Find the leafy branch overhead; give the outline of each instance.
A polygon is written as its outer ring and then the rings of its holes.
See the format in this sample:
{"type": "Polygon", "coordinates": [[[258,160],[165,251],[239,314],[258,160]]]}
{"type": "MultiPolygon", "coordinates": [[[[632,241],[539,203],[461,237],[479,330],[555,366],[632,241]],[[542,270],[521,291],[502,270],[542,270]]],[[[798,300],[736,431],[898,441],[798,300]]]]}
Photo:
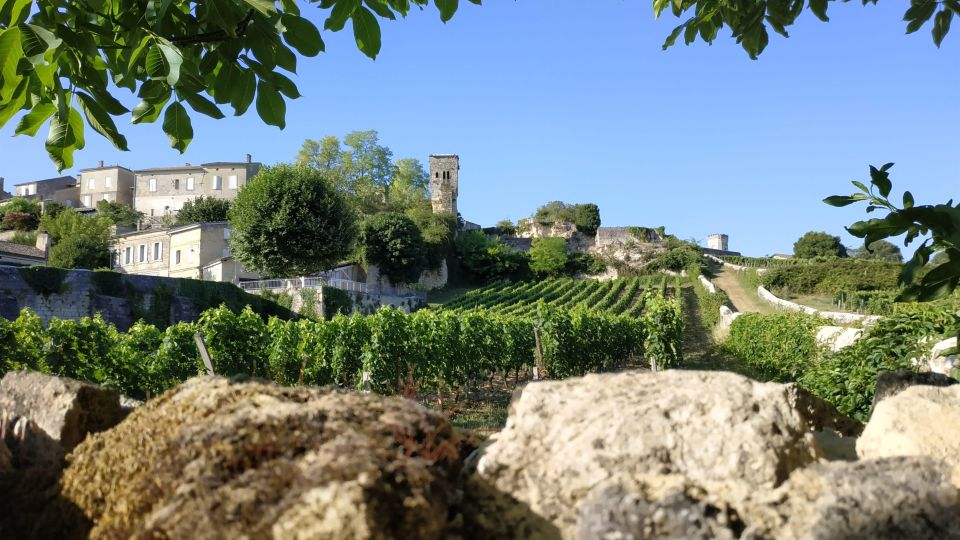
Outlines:
{"type": "MultiPolygon", "coordinates": [[[[237,116],[245,113],[253,103],[265,124],[285,127],[286,100],[301,96],[289,74],[296,74],[298,56],[312,57],[325,50],[320,30],[303,15],[296,0],[208,0],[200,3],[183,0],[79,0],[69,3],[52,0],[0,0],[0,128],[22,111],[15,133],[33,135],[49,122],[46,150],[60,171],[73,165],[73,152],[85,146],[84,131],[88,126],[109,140],[119,149],[127,151],[127,142],[113,118],[129,114],[132,123],[151,123],[163,116],[162,126],[173,147],[183,152],[192,140],[193,131],[188,110],[218,119],[225,117],[221,107],[229,105],[237,116]],[[131,112],[114,96],[118,88],[126,89],[141,99],[131,112]]],[[[668,36],[663,48],[673,45],[682,33],[688,45],[698,38],[711,43],[725,25],[753,59],[768,45],[768,26],[783,36],[806,7],[822,20],[827,21],[827,0],[653,0],[653,9],[658,18],[668,7],[677,18],[692,14],[668,36]]],[[[406,16],[412,7],[436,6],[444,23],[452,18],[459,6],[459,0],[308,0],[325,14],[323,29],[336,32],[351,24],[357,47],[372,59],[381,49],[380,19],[394,20],[406,16]]],[[[960,0],[913,0],[905,15],[908,33],[919,29],[932,19],[933,40],[939,47],[955,14],[960,14],[960,0]]]]}
{"type": "MultiPolygon", "coordinates": [[[[84,130],[87,125],[123,151],[128,146],[113,117],[129,114],[132,123],[153,123],[163,115],[162,127],[174,148],[184,152],[194,136],[188,109],[218,119],[225,117],[221,107],[228,105],[240,116],[253,104],[264,123],[284,128],[286,100],[301,96],[288,74],[296,74],[298,56],[314,57],[325,49],[319,29],[302,15],[296,0],[210,0],[198,3],[181,0],[80,0],[72,3],[49,0],[0,0],[0,128],[24,110],[14,133],[34,136],[45,123],[50,124],[45,148],[60,171],[73,166],[73,151],[85,147],[84,130]],[[131,112],[113,94],[122,87],[141,99],[131,112]]],[[[310,0],[320,10],[327,10],[324,30],[339,31],[350,21],[358,48],[371,59],[377,57],[382,43],[378,18],[393,20],[407,15],[411,8],[429,6],[431,0],[310,0]]],[[[457,12],[458,0],[433,0],[444,23],[457,12]]]]}
{"type": "Polygon", "coordinates": [[[952,199],[945,204],[916,206],[912,194],[908,191],[904,192],[901,207],[889,199],[893,187],[888,172],[893,164],[889,163],[879,168],[870,167],[870,187],[859,181],[852,182],[859,192],[846,196],[830,196],[823,201],[830,205],[840,207],[866,200],[868,213],[878,210],[888,211],[885,217],[859,221],[846,228],[852,235],[865,239],[865,245],[869,247],[877,241],[906,234],[904,245],[908,245],[919,237],[930,235],[920,246],[911,260],[905,265],[899,281],[905,288],[900,296],[902,300],[913,300],[926,301],[944,296],[954,291],[960,282],[960,204],[954,205],[952,199]],[[944,262],[936,265],[916,281],[921,269],[930,263],[932,254],[942,252],[945,257],[944,262]]]}
{"type": "MultiPolygon", "coordinates": [[[[828,0],[653,0],[654,13],[658,18],[667,8],[677,18],[691,15],[670,33],[663,45],[664,50],[674,45],[682,33],[685,44],[689,45],[699,38],[708,43],[712,43],[724,25],[730,29],[733,37],[754,60],[763,52],[769,41],[768,27],[784,37],[789,37],[787,27],[792,26],[806,8],[822,21],[828,22],[828,0]]],[[[933,18],[932,35],[934,43],[939,47],[948,31],[953,17],[960,16],[960,0],[912,0],[904,15],[907,34],[916,32],[933,18]]],[[[861,0],[863,5],[876,4],[878,0],[861,0]]]]}

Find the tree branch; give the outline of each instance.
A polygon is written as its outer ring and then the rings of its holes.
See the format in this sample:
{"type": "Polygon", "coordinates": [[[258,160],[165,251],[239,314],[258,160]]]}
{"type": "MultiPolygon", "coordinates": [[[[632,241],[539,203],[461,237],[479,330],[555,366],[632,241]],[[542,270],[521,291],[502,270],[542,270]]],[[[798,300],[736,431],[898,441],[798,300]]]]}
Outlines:
{"type": "MultiPolygon", "coordinates": [[[[232,38],[225,30],[218,30],[216,31],[203,33],[190,36],[174,37],[168,38],[174,45],[180,46],[225,41],[232,38]]],[[[247,13],[243,20],[238,23],[236,29],[236,35],[243,38],[247,27],[252,20],[255,11],[251,8],[247,13]]]]}

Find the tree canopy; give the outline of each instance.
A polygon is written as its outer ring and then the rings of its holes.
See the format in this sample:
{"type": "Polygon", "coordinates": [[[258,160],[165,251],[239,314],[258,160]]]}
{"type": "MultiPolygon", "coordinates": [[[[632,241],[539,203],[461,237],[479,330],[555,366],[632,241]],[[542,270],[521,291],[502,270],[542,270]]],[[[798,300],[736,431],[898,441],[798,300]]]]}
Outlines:
{"type": "MultiPolygon", "coordinates": [[[[301,97],[298,88],[288,75],[296,72],[299,57],[313,57],[326,49],[318,28],[303,16],[296,0],[212,0],[207,2],[112,0],[57,2],[53,0],[0,0],[0,127],[24,110],[14,132],[33,136],[49,121],[45,149],[60,171],[73,166],[73,152],[84,147],[87,126],[124,151],[129,147],[113,118],[128,115],[132,123],[151,123],[160,120],[172,147],[184,152],[194,137],[190,111],[219,119],[225,117],[221,106],[229,105],[237,116],[245,114],[252,104],[265,124],[285,128],[286,100],[301,97]],[[122,88],[140,99],[132,111],[117,98],[122,88]]],[[[673,45],[681,35],[688,45],[699,38],[711,43],[725,26],[753,59],[769,44],[768,28],[785,36],[805,8],[826,22],[828,0],[653,0],[653,11],[658,18],[666,9],[678,18],[687,18],[668,35],[663,48],[673,45]]],[[[430,6],[431,0],[309,0],[325,14],[323,30],[340,31],[350,22],[358,49],[374,59],[382,48],[379,20],[405,17],[412,7],[430,6]]],[[[908,34],[922,28],[932,19],[933,42],[939,47],[954,15],[960,14],[960,0],[913,0],[905,13],[908,34]]],[[[459,6],[458,0],[433,0],[443,22],[452,18],[459,6]]]]}
{"type": "Polygon", "coordinates": [[[349,256],[357,235],[356,216],[344,198],[321,173],[310,168],[287,165],[262,168],[254,181],[241,188],[228,214],[230,224],[234,231],[230,239],[232,255],[249,269],[269,277],[287,277],[293,275],[306,275],[329,269],[349,256]]]}
{"type": "Polygon", "coordinates": [[[562,238],[552,237],[547,237],[543,238],[535,238],[532,242],[532,246],[529,253],[530,259],[530,269],[535,273],[544,276],[556,276],[562,274],[568,262],[568,253],[566,240],[562,238]]]}
{"type": "Polygon", "coordinates": [[[143,213],[135,210],[128,205],[113,201],[101,200],[96,204],[97,211],[97,215],[102,216],[110,220],[114,225],[129,226],[136,226],[137,222],[145,217],[143,213]]]}
{"type": "Polygon", "coordinates": [[[809,259],[817,257],[847,257],[846,248],[843,246],[839,237],[831,235],[825,232],[810,231],[806,233],[797,240],[794,245],[794,256],[803,259],[809,259]]]}
{"type": "Polygon", "coordinates": [[[380,271],[391,283],[416,283],[426,266],[427,260],[426,247],[419,229],[412,219],[401,213],[384,212],[366,220],[363,225],[361,237],[364,261],[368,264],[376,265],[380,271]]]}
{"type": "Polygon", "coordinates": [[[110,227],[114,224],[109,218],[101,216],[88,217],[68,209],[53,215],[48,213],[42,217],[40,223],[40,230],[48,233],[52,245],[49,255],[48,265],[56,267],[93,269],[110,266],[110,227]]]}
{"type": "Polygon", "coordinates": [[[850,256],[861,259],[874,260],[899,263],[904,262],[900,248],[891,242],[884,240],[873,241],[869,246],[860,247],[850,252],[850,256]]]}
{"type": "Polygon", "coordinates": [[[177,213],[176,218],[176,225],[182,225],[196,223],[206,223],[227,221],[228,217],[228,213],[231,205],[229,200],[212,197],[199,196],[197,198],[187,201],[177,213]]]}

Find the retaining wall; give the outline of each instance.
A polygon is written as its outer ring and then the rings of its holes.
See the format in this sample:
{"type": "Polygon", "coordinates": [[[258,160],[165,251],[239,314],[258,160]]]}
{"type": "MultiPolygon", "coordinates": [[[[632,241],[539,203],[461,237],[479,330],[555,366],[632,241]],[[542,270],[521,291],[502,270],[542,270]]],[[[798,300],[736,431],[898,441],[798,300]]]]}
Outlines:
{"type": "Polygon", "coordinates": [[[842,324],[856,324],[861,323],[865,325],[869,325],[874,323],[881,318],[875,315],[864,315],[852,313],[821,311],[811,307],[805,306],[779,298],[761,285],[757,290],[759,296],[766,301],[778,307],[792,311],[803,312],[821,317],[842,324]]]}

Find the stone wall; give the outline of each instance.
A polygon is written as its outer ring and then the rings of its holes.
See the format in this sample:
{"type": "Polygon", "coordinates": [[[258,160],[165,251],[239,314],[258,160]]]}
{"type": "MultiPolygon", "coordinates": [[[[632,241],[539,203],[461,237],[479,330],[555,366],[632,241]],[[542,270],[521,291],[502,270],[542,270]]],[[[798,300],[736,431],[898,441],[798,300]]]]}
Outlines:
{"type": "Polygon", "coordinates": [[[59,319],[78,319],[99,313],[106,321],[115,325],[121,330],[126,330],[140,319],[162,328],[180,321],[195,321],[205,309],[224,304],[237,311],[247,304],[263,315],[291,316],[290,311],[264,298],[248,294],[231,284],[148,276],[118,274],[114,272],[79,270],[66,270],[44,267],[25,268],[0,266],[0,318],[16,319],[22,309],[29,309],[37,314],[45,324],[55,317],[59,319]]]}
{"type": "Polygon", "coordinates": [[[821,317],[842,324],[851,324],[862,323],[865,325],[874,324],[881,317],[873,315],[864,315],[852,313],[834,312],[822,311],[779,298],[763,287],[759,286],[757,291],[759,296],[764,300],[778,307],[791,311],[803,312],[821,317]]]}

